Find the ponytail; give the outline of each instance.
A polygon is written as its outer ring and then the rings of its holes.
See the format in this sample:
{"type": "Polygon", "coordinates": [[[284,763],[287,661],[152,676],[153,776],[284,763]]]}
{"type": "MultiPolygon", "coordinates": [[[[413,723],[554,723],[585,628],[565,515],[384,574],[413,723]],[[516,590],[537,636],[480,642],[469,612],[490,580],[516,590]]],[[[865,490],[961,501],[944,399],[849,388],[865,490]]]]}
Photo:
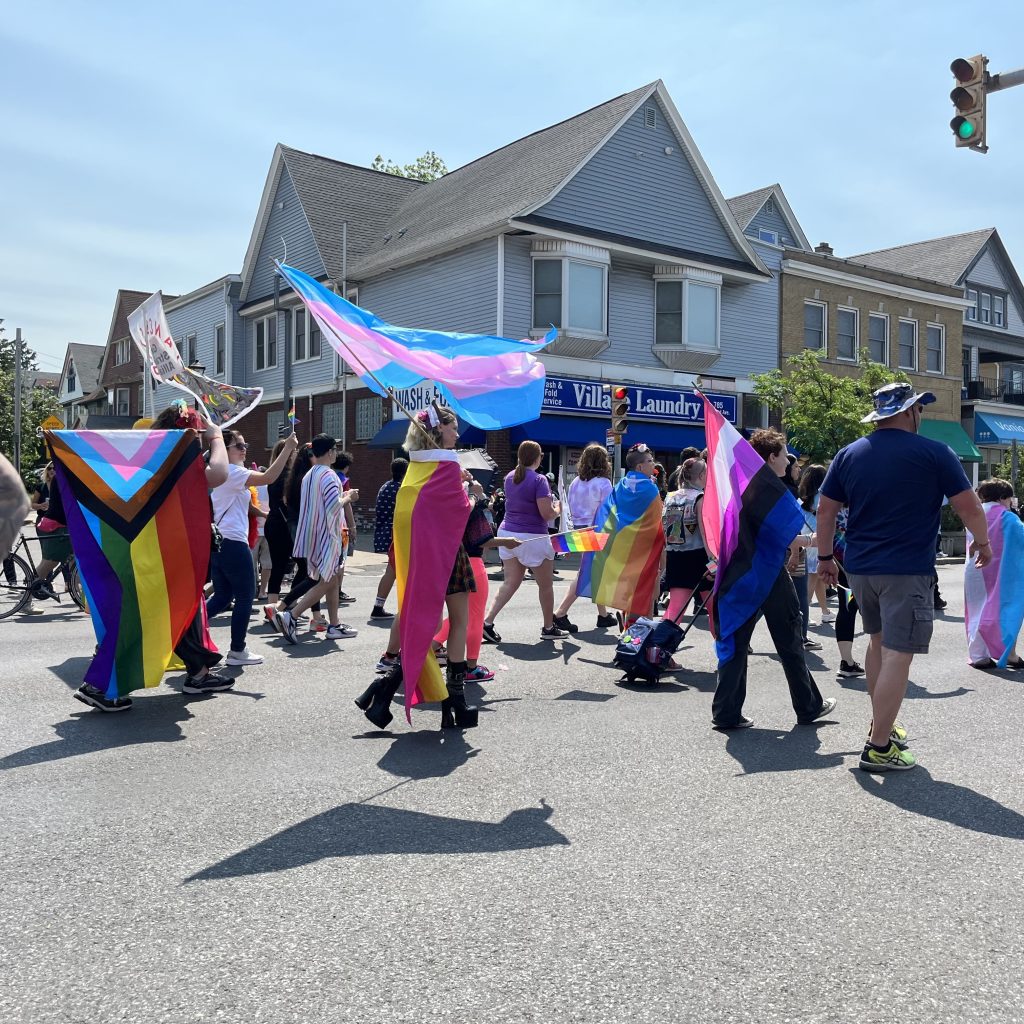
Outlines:
{"type": "Polygon", "coordinates": [[[540,446],[537,442],[526,440],[519,445],[517,452],[517,465],[513,475],[513,482],[520,485],[524,480],[529,467],[541,456],[542,451],[540,446]]]}

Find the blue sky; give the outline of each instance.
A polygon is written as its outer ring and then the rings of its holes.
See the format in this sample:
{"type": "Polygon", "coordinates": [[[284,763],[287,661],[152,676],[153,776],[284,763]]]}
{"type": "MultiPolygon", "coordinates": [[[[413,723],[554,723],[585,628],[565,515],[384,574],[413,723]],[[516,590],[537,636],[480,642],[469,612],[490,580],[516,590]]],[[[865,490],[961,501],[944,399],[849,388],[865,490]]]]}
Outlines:
{"type": "Polygon", "coordinates": [[[1024,86],[989,97],[989,155],[955,149],[949,127],[950,60],[985,51],[993,73],[1024,65],[1024,4],[990,0],[970,22],[956,13],[963,3],[824,2],[700,4],[687,0],[490,3],[485,0],[390,4],[310,3],[64,3],[9,5],[1,25],[3,159],[0,165],[0,314],[10,336],[19,325],[46,369],[59,369],[67,342],[105,343],[117,287],[182,293],[241,267],[275,142],[365,165],[379,152],[403,164],[432,148],[453,168],[520,137],[658,78],[664,82],[726,197],[779,181],[812,243],[828,240],[839,256],[994,225],[1024,274],[1024,209],[1018,189],[1024,162],[1024,86]]]}

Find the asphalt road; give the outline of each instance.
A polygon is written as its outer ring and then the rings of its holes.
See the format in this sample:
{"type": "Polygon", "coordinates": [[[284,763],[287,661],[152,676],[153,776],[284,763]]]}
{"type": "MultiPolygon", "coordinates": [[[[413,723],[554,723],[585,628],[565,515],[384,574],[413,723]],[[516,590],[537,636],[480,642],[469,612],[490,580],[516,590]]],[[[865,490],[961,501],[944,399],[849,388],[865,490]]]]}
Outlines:
{"type": "MultiPolygon", "coordinates": [[[[180,694],[180,675],[139,696],[128,715],[102,715],[71,700],[94,643],[86,617],[63,610],[31,621],[0,621],[4,690],[1,768],[0,1022],[168,1022],[686,1022],[1022,1021],[1024,821],[1021,751],[1024,674],[980,672],[967,668],[956,566],[940,570],[950,607],[937,625],[932,654],[916,661],[903,716],[922,767],[899,775],[870,776],[855,768],[870,716],[862,681],[835,679],[838,657],[829,626],[818,630],[826,649],[808,660],[824,693],[840,698],[836,716],[814,727],[797,726],[764,626],[755,635],[747,710],[757,727],[725,736],[708,728],[715,662],[706,629],[693,631],[679,657],[688,671],[655,690],[620,688],[609,664],[613,636],[588,629],[562,644],[540,643],[535,590],[528,583],[497,622],[506,643],[483,649],[498,678],[483,688],[480,728],[441,736],[436,708],[414,712],[412,729],[397,715],[392,733],[371,732],[350,699],[368,683],[387,631],[367,621],[380,562],[362,554],[353,564],[345,588],[360,599],[345,615],[361,635],[340,645],[313,638],[292,649],[257,625],[251,644],[267,661],[243,672],[233,693],[190,699],[180,694]]],[[[590,627],[595,613],[579,605],[575,620],[590,627]]],[[[227,618],[220,618],[214,634],[227,647],[227,618]]]]}

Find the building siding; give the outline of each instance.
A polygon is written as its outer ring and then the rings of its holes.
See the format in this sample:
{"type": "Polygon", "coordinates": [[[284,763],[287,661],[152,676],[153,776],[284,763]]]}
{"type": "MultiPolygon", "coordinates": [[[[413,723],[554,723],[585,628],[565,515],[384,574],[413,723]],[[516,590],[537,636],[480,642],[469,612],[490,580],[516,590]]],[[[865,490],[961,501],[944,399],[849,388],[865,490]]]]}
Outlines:
{"type": "Polygon", "coordinates": [[[1000,268],[998,259],[990,249],[986,249],[967,276],[969,283],[1008,292],[1007,324],[1009,333],[1019,335],[1024,334],[1024,320],[1010,284],[1010,276],[1000,268]]]}
{"type": "MultiPolygon", "coordinates": [[[[769,281],[740,284],[724,284],[722,290],[721,315],[721,340],[722,358],[707,371],[717,376],[731,376],[738,379],[749,378],[750,374],[767,372],[779,366],[780,285],[777,277],[769,281]]],[[[780,274],[782,252],[768,245],[753,242],[755,251],[774,274],[780,274]]]]}
{"type": "MultiPolygon", "coordinates": [[[[776,205],[773,213],[768,213],[765,206],[758,211],[745,229],[745,234],[752,239],[757,239],[759,229],[777,232],[781,244],[790,247],[801,248],[800,242],[796,239],[776,205]]],[[[758,248],[758,254],[763,256],[762,250],[758,248]]]]}
{"type": "Polygon", "coordinates": [[[704,252],[719,257],[746,261],[746,257],[737,249],[692,168],[659,103],[653,100],[639,108],[559,194],[535,212],[539,215],[597,230],[603,230],[664,245],[704,252]],[[656,128],[645,128],[645,107],[653,104],[657,107],[656,128]],[[671,156],[665,153],[666,146],[672,149],[671,156]]]}
{"type": "Polygon", "coordinates": [[[531,237],[506,235],[504,245],[504,336],[515,338],[526,338],[530,330],[532,318],[532,271],[530,253],[531,237]]]}

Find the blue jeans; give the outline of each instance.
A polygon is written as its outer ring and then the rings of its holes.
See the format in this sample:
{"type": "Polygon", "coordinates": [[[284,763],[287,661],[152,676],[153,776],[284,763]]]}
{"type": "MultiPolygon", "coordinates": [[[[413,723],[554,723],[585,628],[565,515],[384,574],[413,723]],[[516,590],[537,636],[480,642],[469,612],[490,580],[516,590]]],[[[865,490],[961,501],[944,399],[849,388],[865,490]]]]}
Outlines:
{"type": "Polygon", "coordinates": [[[211,553],[211,576],[215,591],[206,603],[207,616],[211,619],[225,609],[233,598],[234,602],[231,619],[231,650],[237,652],[244,651],[251,609],[256,592],[256,583],[251,552],[247,544],[242,541],[223,539],[220,550],[211,553]]]}

